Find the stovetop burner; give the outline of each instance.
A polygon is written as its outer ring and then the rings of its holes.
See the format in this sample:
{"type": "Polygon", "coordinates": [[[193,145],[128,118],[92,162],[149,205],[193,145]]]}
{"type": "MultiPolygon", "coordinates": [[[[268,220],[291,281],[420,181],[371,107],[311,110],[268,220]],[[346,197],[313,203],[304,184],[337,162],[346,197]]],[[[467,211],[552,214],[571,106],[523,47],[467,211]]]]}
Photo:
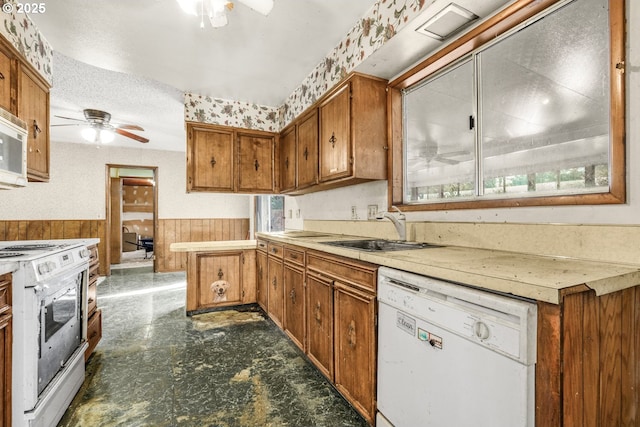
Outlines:
{"type": "Polygon", "coordinates": [[[22,256],[24,255],[23,253],[13,252],[0,253],[0,258],[9,258],[22,256]]]}
{"type": "Polygon", "coordinates": [[[16,251],[43,250],[55,248],[59,245],[51,244],[22,244],[18,245],[8,246],[0,249],[0,251],[5,251],[9,250],[16,251]]]}

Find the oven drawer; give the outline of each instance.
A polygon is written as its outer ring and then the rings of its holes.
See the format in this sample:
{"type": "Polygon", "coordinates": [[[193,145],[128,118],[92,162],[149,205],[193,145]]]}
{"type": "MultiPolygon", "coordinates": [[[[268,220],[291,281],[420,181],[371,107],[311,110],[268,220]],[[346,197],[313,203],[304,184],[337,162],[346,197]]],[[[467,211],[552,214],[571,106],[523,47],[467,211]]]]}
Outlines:
{"type": "Polygon", "coordinates": [[[88,347],[85,352],[85,361],[89,359],[89,358],[95,349],[102,337],[102,325],[101,310],[98,309],[89,319],[87,327],[87,337],[88,347]]]}

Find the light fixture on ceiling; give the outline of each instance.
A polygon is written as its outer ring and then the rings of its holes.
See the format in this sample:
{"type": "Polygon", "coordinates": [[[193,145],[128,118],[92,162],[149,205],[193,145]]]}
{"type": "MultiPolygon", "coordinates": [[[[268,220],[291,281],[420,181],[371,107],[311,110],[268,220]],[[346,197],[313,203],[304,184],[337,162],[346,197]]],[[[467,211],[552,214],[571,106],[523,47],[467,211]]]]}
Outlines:
{"type": "Polygon", "coordinates": [[[454,3],[451,3],[434,15],[416,30],[417,32],[428,36],[437,40],[442,41],[446,39],[450,36],[459,31],[478,18],[477,15],[454,3]]]}
{"type": "Polygon", "coordinates": [[[94,125],[86,128],[81,131],[81,135],[87,142],[96,143],[109,143],[113,141],[115,136],[113,131],[110,129],[94,125]]]}
{"type": "MultiPolygon", "coordinates": [[[[204,18],[207,17],[212,27],[217,28],[225,26],[229,23],[226,14],[227,10],[232,11],[234,6],[233,2],[226,0],[176,0],[184,12],[191,15],[198,16],[201,18],[200,27],[204,29],[204,18]]],[[[237,0],[262,15],[266,16],[270,13],[274,5],[274,0],[237,0]]]]}

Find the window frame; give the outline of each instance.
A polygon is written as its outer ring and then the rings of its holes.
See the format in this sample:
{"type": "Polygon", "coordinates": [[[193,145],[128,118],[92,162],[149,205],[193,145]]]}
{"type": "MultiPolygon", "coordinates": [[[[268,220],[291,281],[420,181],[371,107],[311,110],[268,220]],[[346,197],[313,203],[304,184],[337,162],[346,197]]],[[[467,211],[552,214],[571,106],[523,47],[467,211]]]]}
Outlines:
{"type": "Polygon", "coordinates": [[[609,64],[610,68],[610,164],[610,188],[608,192],[517,197],[464,200],[447,200],[424,203],[415,203],[405,204],[403,196],[404,164],[403,141],[402,90],[413,86],[453,64],[488,43],[494,42],[496,38],[505,34],[525,21],[564,0],[518,0],[421,62],[391,82],[388,93],[389,134],[388,184],[389,206],[394,205],[405,211],[418,211],[535,206],[617,204],[621,204],[626,202],[625,126],[625,0],[609,0],[610,52],[609,64]]]}

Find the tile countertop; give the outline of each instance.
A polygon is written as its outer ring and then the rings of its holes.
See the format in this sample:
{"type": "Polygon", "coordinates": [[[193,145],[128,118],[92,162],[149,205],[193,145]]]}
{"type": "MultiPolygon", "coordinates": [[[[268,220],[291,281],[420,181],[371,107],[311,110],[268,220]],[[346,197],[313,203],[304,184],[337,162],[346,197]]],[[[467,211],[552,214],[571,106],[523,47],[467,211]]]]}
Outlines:
{"type": "MultiPolygon", "coordinates": [[[[562,290],[581,285],[594,289],[597,296],[640,285],[640,266],[605,263],[558,257],[547,257],[500,251],[450,246],[377,253],[330,246],[322,243],[328,241],[359,239],[363,237],[301,231],[280,233],[258,233],[258,237],[351,258],[432,277],[556,304],[560,301],[562,290]]],[[[256,240],[239,241],[172,243],[170,249],[175,252],[206,251],[255,248],[256,240]]]]}

